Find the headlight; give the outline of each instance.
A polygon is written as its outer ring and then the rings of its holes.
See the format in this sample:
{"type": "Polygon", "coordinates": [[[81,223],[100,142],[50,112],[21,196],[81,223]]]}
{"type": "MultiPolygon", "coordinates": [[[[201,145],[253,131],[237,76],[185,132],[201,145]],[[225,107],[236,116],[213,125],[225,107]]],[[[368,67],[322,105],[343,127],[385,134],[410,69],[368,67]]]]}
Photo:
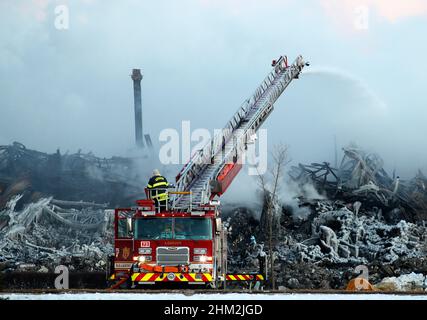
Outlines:
{"type": "Polygon", "coordinates": [[[139,256],[138,258],[138,262],[141,263],[148,262],[152,261],[152,256],[139,256]]]}
{"type": "Polygon", "coordinates": [[[139,254],[150,254],[152,253],[152,249],[150,248],[139,248],[138,251],[139,254]]]}
{"type": "Polygon", "coordinates": [[[167,279],[170,281],[173,281],[175,278],[176,277],[174,273],[170,273],[167,275],[167,279]]]}
{"type": "Polygon", "coordinates": [[[194,256],[194,260],[195,262],[199,262],[203,263],[207,261],[209,259],[207,259],[208,257],[203,255],[201,256],[194,256]]]}
{"type": "Polygon", "coordinates": [[[194,254],[206,255],[207,253],[207,249],[205,248],[195,248],[194,250],[194,254]]]}

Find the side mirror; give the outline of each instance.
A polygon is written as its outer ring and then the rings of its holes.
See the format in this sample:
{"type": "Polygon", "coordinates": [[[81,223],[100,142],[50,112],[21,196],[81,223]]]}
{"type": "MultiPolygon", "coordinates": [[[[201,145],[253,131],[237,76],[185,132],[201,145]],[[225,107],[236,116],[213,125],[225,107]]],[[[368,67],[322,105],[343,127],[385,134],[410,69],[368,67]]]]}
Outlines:
{"type": "Polygon", "coordinates": [[[126,219],[127,225],[127,230],[129,235],[132,235],[133,233],[133,223],[132,218],[128,218],[126,219]]]}
{"type": "Polygon", "coordinates": [[[215,219],[216,227],[216,232],[219,233],[222,231],[222,223],[221,218],[217,218],[215,219]]]}

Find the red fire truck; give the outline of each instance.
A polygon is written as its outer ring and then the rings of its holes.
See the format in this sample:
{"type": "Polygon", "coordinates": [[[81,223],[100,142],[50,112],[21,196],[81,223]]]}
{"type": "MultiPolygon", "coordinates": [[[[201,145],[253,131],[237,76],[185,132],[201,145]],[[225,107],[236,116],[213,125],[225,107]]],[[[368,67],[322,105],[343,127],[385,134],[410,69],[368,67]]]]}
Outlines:
{"type": "MultiPolygon", "coordinates": [[[[190,284],[209,284],[214,287],[218,286],[226,274],[226,233],[222,227],[222,223],[217,205],[208,205],[202,206],[190,212],[180,212],[168,210],[161,211],[156,208],[152,199],[137,201],[138,206],[133,208],[115,209],[115,250],[113,279],[120,279],[128,285],[143,284],[153,284],[166,281],[183,282],[190,284]]],[[[244,276],[249,280],[263,280],[262,275],[244,276]]],[[[175,193],[169,191],[170,196],[175,193]]]]}
{"type": "Polygon", "coordinates": [[[292,65],[287,65],[287,56],[281,56],[267,76],[251,97],[244,102],[228,123],[220,135],[216,136],[201,149],[194,153],[190,160],[183,168],[176,178],[176,185],[163,191],[168,193],[168,200],[165,206],[157,206],[152,194],[147,193],[147,199],[137,201],[137,206],[130,208],[120,208],[115,210],[115,252],[110,262],[109,279],[114,282],[113,289],[122,286],[133,287],[146,284],[157,284],[161,282],[209,285],[214,288],[224,286],[227,281],[265,281],[264,272],[251,274],[227,274],[227,234],[221,219],[219,198],[227,189],[242,167],[243,157],[256,132],[273,110],[273,105],[294,78],[298,77],[304,66],[308,65],[299,55],[292,65]]]}

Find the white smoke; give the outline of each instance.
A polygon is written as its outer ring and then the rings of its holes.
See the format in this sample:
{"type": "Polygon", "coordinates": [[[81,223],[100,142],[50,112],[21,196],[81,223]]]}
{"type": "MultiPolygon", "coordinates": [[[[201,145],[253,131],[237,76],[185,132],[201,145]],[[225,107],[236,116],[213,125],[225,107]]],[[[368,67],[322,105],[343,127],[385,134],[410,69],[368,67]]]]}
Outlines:
{"type": "MultiPolygon", "coordinates": [[[[227,191],[221,198],[222,203],[229,208],[244,206],[254,211],[255,218],[259,219],[260,218],[263,206],[263,195],[257,176],[248,176],[243,170],[227,191]]],[[[307,200],[323,200],[327,197],[321,194],[320,194],[312,184],[308,183],[302,186],[300,186],[291,180],[287,174],[284,176],[280,185],[278,196],[280,204],[290,208],[293,218],[305,220],[309,216],[311,212],[309,208],[299,206],[299,198],[301,197],[307,200]]]]}
{"type": "Polygon", "coordinates": [[[242,169],[229,188],[226,192],[220,199],[224,206],[231,208],[240,207],[246,207],[254,211],[255,216],[258,220],[261,215],[263,204],[263,200],[261,190],[258,185],[258,181],[256,176],[250,176],[247,174],[247,170],[242,169]]]}
{"type": "Polygon", "coordinates": [[[302,186],[300,186],[296,183],[288,178],[284,182],[283,187],[280,192],[279,199],[282,204],[291,208],[292,215],[295,220],[300,219],[304,220],[307,219],[311,212],[309,208],[299,206],[299,198],[301,197],[307,200],[319,200],[326,199],[326,197],[318,193],[318,192],[312,184],[308,183],[302,186]]]}
{"type": "Polygon", "coordinates": [[[325,75],[334,77],[341,80],[350,82],[354,85],[356,90],[361,93],[365,96],[367,100],[371,102],[371,106],[379,109],[377,110],[384,112],[387,110],[387,106],[385,102],[374,92],[368,86],[365,81],[355,76],[344,70],[338,69],[333,67],[325,66],[318,67],[311,67],[306,70],[304,70],[303,75],[306,76],[320,76],[325,75]]]}

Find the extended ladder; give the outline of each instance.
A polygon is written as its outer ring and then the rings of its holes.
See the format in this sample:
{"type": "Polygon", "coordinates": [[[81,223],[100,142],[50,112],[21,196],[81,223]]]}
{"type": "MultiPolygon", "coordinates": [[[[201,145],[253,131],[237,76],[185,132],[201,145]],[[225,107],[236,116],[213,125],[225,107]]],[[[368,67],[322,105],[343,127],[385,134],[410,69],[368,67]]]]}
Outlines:
{"type": "MultiPolygon", "coordinates": [[[[191,194],[176,194],[172,196],[172,207],[177,210],[186,210],[208,203],[216,195],[220,195],[224,192],[218,182],[218,177],[226,175],[228,171],[232,172],[232,168],[235,164],[238,172],[238,163],[246,149],[252,137],[273,110],[273,105],[293,79],[297,78],[306,64],[302,56],[298,56],[292,64],[288,65],[286,55],[274,63],[274,67],[251,97],[245,101],[222,131],[212,139],[201,149],[192,156],[190,160],[183,168],[176,178],[176,187],[175,191],[180,192],[191,191],[191,194]]],[[[227,186],[235,176],[230,172],[230,177],[227,186]]]]}

